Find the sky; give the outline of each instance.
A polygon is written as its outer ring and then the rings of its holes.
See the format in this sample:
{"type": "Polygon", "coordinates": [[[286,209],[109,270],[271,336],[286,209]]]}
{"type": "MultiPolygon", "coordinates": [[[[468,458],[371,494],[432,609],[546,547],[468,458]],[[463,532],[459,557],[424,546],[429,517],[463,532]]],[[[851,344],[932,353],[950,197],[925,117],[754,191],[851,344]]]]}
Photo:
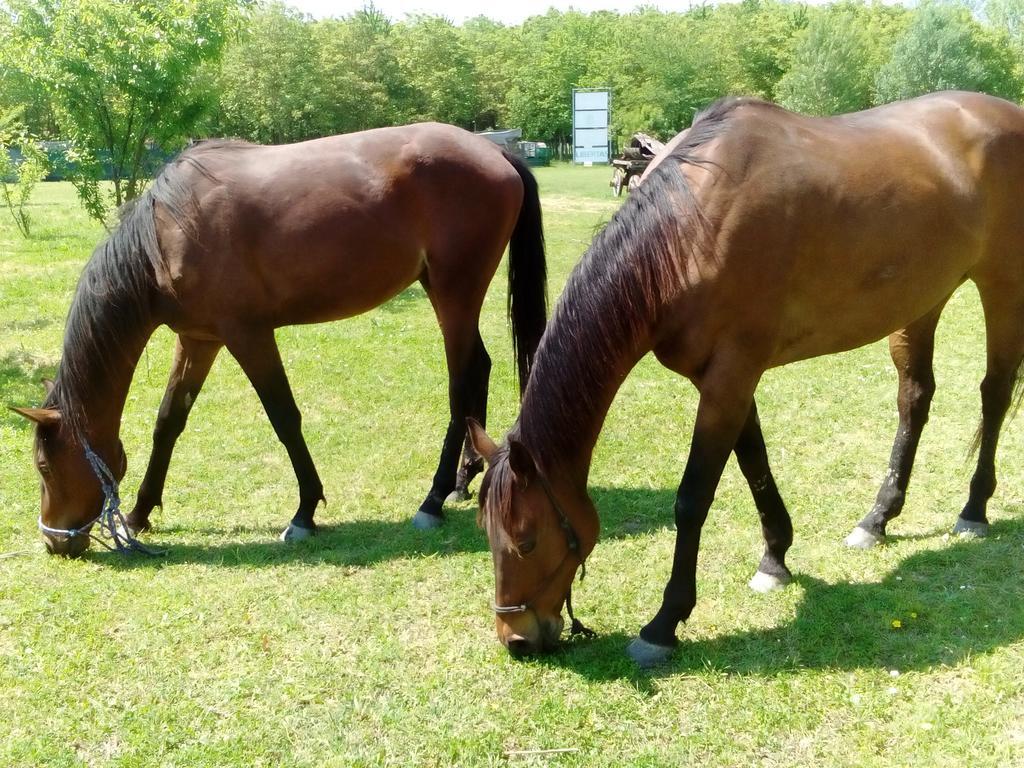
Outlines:
{"type": "MultiPolygon", "coordinates": [[[[477,0],[374,0],[374,6],[396,20],[401,20],[409,13],[425,13],[444,16],[458,24],[470,18],[482,15],[507,24],[517,24],[530,16],[543,14],[551,7],[563,10],[574,9],[585,12],[600,10],[630,11],[639,5],[652,6],[669,11],[685,11],[697,3],[686,0],[664,0],[653,2],[646,0],[540,0],[492,0],[485,2],[477,0]]],[[[284,0],[288,4],[316,18],[349,15],[367,5],[367,0],[284,0]]]]}

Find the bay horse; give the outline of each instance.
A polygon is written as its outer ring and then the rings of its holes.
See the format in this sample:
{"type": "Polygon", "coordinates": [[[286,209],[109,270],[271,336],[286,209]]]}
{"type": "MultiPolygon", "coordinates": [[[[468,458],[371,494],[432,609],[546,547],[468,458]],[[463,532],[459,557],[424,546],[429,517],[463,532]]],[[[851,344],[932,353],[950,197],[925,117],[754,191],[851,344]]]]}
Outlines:
{"type": "Polygon", "coordinates": [[[463,490],[484,464],[466,440],[464,461],[458,465],[468,417],[485,418],[491,362],[477,327],[483,297],[508,244],[509,314],[520,385],[524,386],[546,319],[546,266],[537,184],[525,162],[484,139],[453,126],[419,123],[272,147],[220,140],[198,143],[167,165],[85,266],[69,312],[58,373],[42,408],[15,409],[36,424],[35,461],[42,476],[41,530],[50,552],[76,556],[88,546],[90,526],[105,515],[127,466],[118,428],[134,370],[151,332],[164,323],[178,334],[174,361],[154,429],[152,454],[133,509],[127,517],[128,538],[149,527],[150,513],[161,501],[172,450],[219,350],[226,346],[248,377],[291,461],[299,486],[299,506],[281,538],[302,539],[315,532],[314,512],[325,494],[302,433],[300,417],[275,340],[275,327],[350,317],[376,307],[418,280],[424,288],[441,327],[448,370],[450,420],[431,488],[413,520],[421,528],[441,523],[443,502],[453,489],[463,490]]]}
{"type": "Polygon", "coordinates": [[[695,606],[697,556],[701,531],[727,459],[734,452],[757,505],[766,547],[751,587],[764,590],[791,580],[784,558],[793,538],[792,523],[772,475],[753,396],[765,370],[810,357],[848,350],[889,335],[891,356],[898,372],[898,428],[886,476],[872,508],[846,542],[857,547],[883,541],[887,523],[900,513],[935,385],[932,369],[935,326],[948,297],[968,278],[977,285],[984,310],[988,349],[976,470],[955,531],[986,533],[986,504],[995,489],[994,453],[1024,353],[1024,217],[1019,209],[1024,182],[1024,111],[1009,102],[979,94],[946,92],[834,118],[804,117],[761,101],[734,97],[714,104],[666,148],[647,177],[594,241],[572,272],[542,339],[517,421],[500,447],[475,423],[470,438],[489,465],[479,492],[480,520],[489,537],[496,577],[494,609],[499,640],[516,654],[548,649],[558,641],[575,573],[596,543],[600,523],[586,489],[593,448],[614,396],[630,370],[647,352],[697,386],[699,399],[690,449],[674,505],[677,535],[670,577],[659,610],[628,648],[641,666],[665,661],[677,642],[675,630],[695,606]]]}

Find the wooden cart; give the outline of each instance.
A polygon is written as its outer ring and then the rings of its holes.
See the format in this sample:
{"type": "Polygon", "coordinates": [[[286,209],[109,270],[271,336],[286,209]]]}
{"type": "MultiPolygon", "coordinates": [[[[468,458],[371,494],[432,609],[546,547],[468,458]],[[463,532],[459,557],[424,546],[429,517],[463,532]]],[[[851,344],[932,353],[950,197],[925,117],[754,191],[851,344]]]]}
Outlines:
{"type": "Polygon", "coordinates": [[[620,196],[624,187],[629,192],[639,184],[640,178],[655,155],[662,150],[665,144],[643,133],[635,133],[632,138],[629,147],[625,148],[621,156],[612,160],[613,176],[609,183],[615,196],[620,196]]]}

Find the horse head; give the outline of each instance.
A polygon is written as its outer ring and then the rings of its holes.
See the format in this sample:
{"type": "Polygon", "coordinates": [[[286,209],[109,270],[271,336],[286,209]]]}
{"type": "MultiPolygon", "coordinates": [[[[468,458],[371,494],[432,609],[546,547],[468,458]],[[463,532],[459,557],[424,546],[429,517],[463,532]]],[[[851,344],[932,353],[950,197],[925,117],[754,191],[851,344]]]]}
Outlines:
{"type": "Polygon", "coordinates": [[[470,418],[469,431],[473,445],[488,464],[479,495],[479,523],[487,533],[494,563],[496,587],[493,607],[498,639],[516,656],[552,649],[557,644],[563,627],[562,608],[567,602],[575,575],[596,543],[598,531],[596,512],[585,490],[573,490],[563,477],[546,477],[529,448],[513,437],[503,446],[496,445],[478,423],[470,418]]]}
{"type": "MultiPolygon", "coordinates": [[[[99,519],[108,495],[107,490],[113,486],[114,493],[127,468],[127,460],[120,439],[97,441],[96,451],[115,458],[110,471],[84,438],[76,435],[67,426],[60,410],[52,407],[36,408],[12,408],[16,413],[35,423],[34,461],[41,478],[41,505],[38,525],[47,550],[52,554],[74,557],[83,553],[89,546],[91,528],[99,519]]],[[[48,394],[52,391],[52,382],[45,382],[48,394]]]]}

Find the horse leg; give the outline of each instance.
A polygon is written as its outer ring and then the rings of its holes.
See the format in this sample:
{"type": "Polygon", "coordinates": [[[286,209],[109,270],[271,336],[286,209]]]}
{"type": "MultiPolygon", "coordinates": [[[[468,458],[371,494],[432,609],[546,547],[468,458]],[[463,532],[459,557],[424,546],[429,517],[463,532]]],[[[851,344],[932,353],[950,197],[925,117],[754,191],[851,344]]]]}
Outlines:
{"type": "MultiPolygon", "coordinates": [[[[486,389],[489,376],[490,360],[483,345],[478,328],[479,309],[482,303],[483,290],[477,300],[446,280],[444,284],[423,277],[422,281],[436,313],[443,334],[449,382],[449,404],[450,418],[438,463],[429,492],[413,518],[413,523],[417,528],[426,529],[437,527],[443,523],[442,505],[457,485],[456,479],[460,451],[467,437],[466,417],[472,415],[479,419],[486,404],[486,389]]],[[[475,457],[471,454],[468,458],[471,464],[475,457]]]]}
{"type": "Polygon", "coordinates": [[[783,587],[792,580],[792,575],[785,563],[785,555],[792,543],[793,531],[791,519],[779,492],[772,474],[756,408],[756,403],[752,403],[749,414],[737,440],[734,451],[741,469],[752,493],[761,522],[765,546],[764,554],[756,572],[748,585],[755,591],[766,592],[783,587]]]}
{"type": "MultiPolygon", "coordinates": [[[[476,344],[467,373],[467,415],[477,420],[485,428],[491,360],[478,333],[476,344]]],[[[473,446],[468,433],[463,444],[462,460],[456,475],[456,486],[449,499],[453,501],[462,501],[471,497],[468,487],[473,478],[483,470],[484,461],[473,446]]]]}
{"type": "Polygon", "coordinates": [[[881,485],[872,508],[844,541],[848,547],[869,548],[885,541],[887,523],[898,515],[903,508],[919,441],[929,415],[930,406],[935,389],[933,370],[934,335],[945,301],[930,313],[889,337],[890,354],[898,373],[899,380],[897,401],[899,417],[899,424],[893,445],[887,473],[881,485]]]}
{"type": "Polygon", "coordinates": [[[665,661],[677,643],[675,632],[677,625],[688,618],[696,602],[696,569],[701,530],[729,455],[734,449],[752,408],[757,377],[730,366],[722,366],[709,372],[700,385],[700,397],[690,451],[675,503],[676,541],[670,578],[665,588],[661,607],[651,622],[647,624],[629,646],[628,653],[639,666],[649,666],[665,661]]]}
{"type": "Polygon", "coordinates": [[[961,534],[987,535],[989,526],[986,513],[987,503],[996,488],[995,465],[995,454],[1002,425],[1011,401],[1024,350],[1024,309],[1019,301],[1004,302],[1002,294],[991,295],[982,290],[981,294],[985,313],[987,337],[987,363],[986,374],[981,384],[982,420],[977,441],[978,453],[977,467],[970,484],[969,498],[954,527],[954,533],[961,534]]]}
{"type": "Polygon", "coordinates": [[[179,336],[177,340],[174,359],[164,396],[158,412],[153,434],[153,448],[148,465],[137,495],[135,506],[126,519],[128,527],[135,533],[150,529],[149,517],[154,508],[162,505],[162,495],[171,457],[176,441],[184,429],[190,411],[199,394],[214,361],[221,347],[221,343],[179,336]]]}
{"type": "Polygon", "coordinates": [[[263,332],[242,334],[227,338],[226,346],[242,368],[257,393],[277,436],[288,452],[299,487],[299,506],[290,523],[281,536],[282,541],[306,539],[315,533],[316,527],[313,517],[317,506],[324,498],[322,484],[301,432],[301,415],[295,401],[281,359],[272,329],[263,332]]]}

